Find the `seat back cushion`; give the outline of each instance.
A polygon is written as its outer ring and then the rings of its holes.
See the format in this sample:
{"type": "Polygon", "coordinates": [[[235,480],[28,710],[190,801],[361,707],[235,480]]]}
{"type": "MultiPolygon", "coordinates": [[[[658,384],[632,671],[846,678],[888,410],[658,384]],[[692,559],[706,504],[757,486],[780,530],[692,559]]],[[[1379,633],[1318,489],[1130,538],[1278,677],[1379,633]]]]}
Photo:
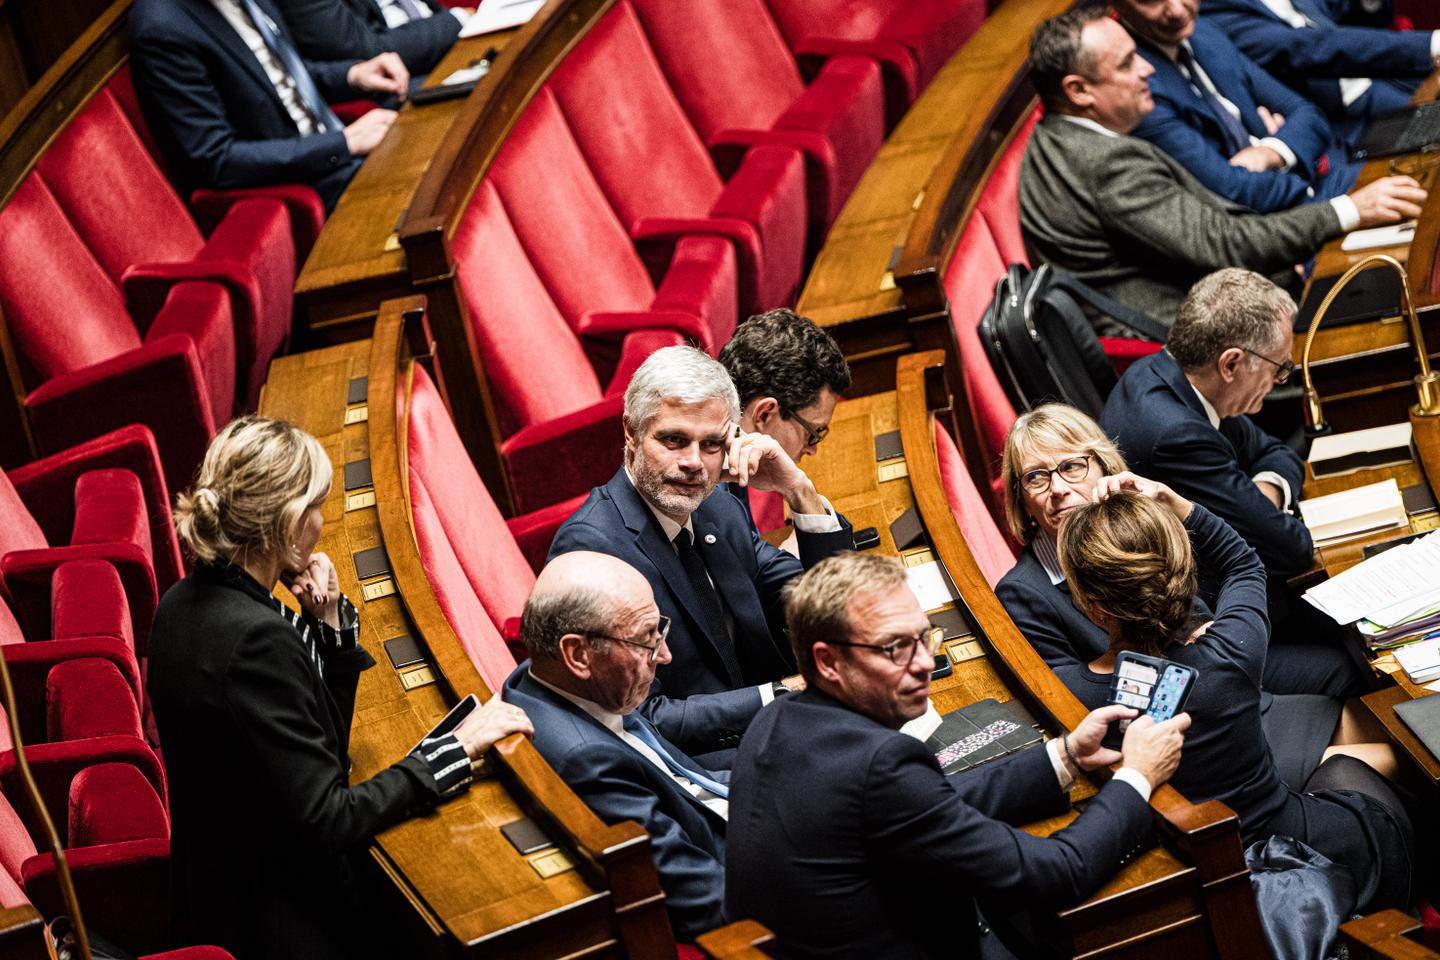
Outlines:
{"type": "Polygon", "coordinates": [[[1014,566],[1015,556],[975,486],[958,448],[938,421],[935,426],[937,458],[939,462],[942,484],[960,530],[979,568],[992,588],[1014,566]]]}
{"type": "Polygon", "coordinates": [[[120,291],[77,234],[39,173],[34,173],[24,181],[0,214],[0,308],[19,356],[21,372],[28,390],[56,376],[80,369],[139,347],[140,335],[127,314],[120,291]]]}
{"type": "Polygon", "coordinates": [[[37,165],[68,219],[116,285],[126,268],[137,263],[192,260],[204,244],[200,233],[181,201],[150,156],[113,95],[102,89],[54,140],[37,165]]]}
{"type": "Polygon", "coordinates": [[[177,182],[168,166],[164,156],[145,118],[133,80],[129,64],[125,63],[106,84],[106,88],[113,96],[142,143],[157,166],[172,184],[177,182]]]}
{"type": "Polygon", "coordinates": [[[769,130],[805,88],[794,60],[762,0],[727,0],[723,2],[676,2],[672,0],[632,0],[664,73],[701,137],[707,140],[724,128],[769,130]]]}
{"type": "Polygon", "coordinates": [[[978,202],[978,207],[988,223],[1004,264],[1021,263],[1030,265],[1024,246],[1019,217],[1018,182],[1020,165],[1031,133],[1040,116],[1038,106],[1026,120],[998,161],[985,184],[978,202]]]}
{"type": "MultiPolygon", "coordinates": [[[[589,311],[629,311],[649,309],[656,294],[645,266],[581,152],[552,93],[547,87],[536,95],[508,137],[489,174],[524,249],[556,305],[572,327],[589,311]]],[[[504,274],[488,273],[487,286],[494,287],[493,278],[504,274]]],[[[634,167],[639,168],[645,160],[636,155],[634,167]]]]}
{"type": "Polygon", "coordinates": [[[131,763],[97,763],[80,771],[71,782],[68,807],[69,843],[73,848],[137,840],[169,838],[169,820],[160,798],[146,777],[131,763]]]}
{"type": "Polygon", "coordinates": [[[85,657],[62,662],[51,669],[46,681],[47,737],[49,743],[107,736],[125,736],[144,737],[139,710],[129,684],[112,662],[100,658],[85,657]]]}
{"type": "Polygon", "coordinates": [[[518,617],[536,579],[463,447],[436,388],[422,369],[416,369],[411,398],[407,451],[413,527],[420,556],[440,606],[490,691],[497,691],[516,663],[498,629],[510,617],[518,617]]]}
{"type": "Polygon", "coordinates": [[[10,551],[45,548],[48,544],[45,535],[5,474],[0,470],[0,558],[10,551]]]}
{"type": "Polygon", "coordinates": [[[623,0],[612,7],[554,72],[549,82],[565,118],[599,184],[627,229],[642,217],[705,217],[723,188],[708,153],[665,80],[632,7],[623,0]]]}
{"type": "Polygon", "coordinates": [[[501,433],[507,437],[528,425],[549,421],[591,405],[602,398],[601,385],[580,344],[535,271],[493,186],[487,180],[475,191],[452,240],[458,282],[493,397],[501,433]]]}
{"type": "Polygon", "coordinates": [[[37,853],[34,843],[8,798],[0,795],[0,867],[0,905],[7,907],[28,904],[28,899],[18,887],[22,864],[37,853]]]}

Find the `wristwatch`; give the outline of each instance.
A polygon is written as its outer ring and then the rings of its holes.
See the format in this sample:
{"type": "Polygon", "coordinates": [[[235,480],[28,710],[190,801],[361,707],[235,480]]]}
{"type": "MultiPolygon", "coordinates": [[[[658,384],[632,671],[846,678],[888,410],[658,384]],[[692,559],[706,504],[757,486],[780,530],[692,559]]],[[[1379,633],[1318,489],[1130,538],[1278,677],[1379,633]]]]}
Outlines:
{"type": "Polygon", "coordinates": [[[786,685],[779,681],[774,681],[771,686],[773,695],[777,698],[788,693],[793,692],[786,685]]]}

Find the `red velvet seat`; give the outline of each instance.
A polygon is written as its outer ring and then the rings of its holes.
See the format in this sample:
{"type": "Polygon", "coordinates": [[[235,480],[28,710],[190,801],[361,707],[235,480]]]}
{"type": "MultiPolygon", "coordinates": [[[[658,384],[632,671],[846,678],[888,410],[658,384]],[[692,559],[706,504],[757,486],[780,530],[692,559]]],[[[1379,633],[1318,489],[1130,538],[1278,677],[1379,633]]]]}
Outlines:
{"type": "Polygon", "coordinates": [[[801,58],[820,58],[846,53],[874,57],[884,68],[891,123],[897,122],[904,109],[926,88],[940,67],[966,42],[984,20],[987,11],[984,0],[776,0],[767,0],[768,6],[792,50],[801,58]]]}
{"type": "Polygon", "coordinates": [[[953,514],[979,568],[992,589],[1015,562],[1015,554],[1009,542],[996,523],[974,483],[959,450],[950,436],[937,421],[935,428],[936,449],[942,483],[953,514]]]}
{"type": "MultiPolygon", "coordinates": [[[[692,338],[714,355],[733,333],[737,317],[737,270],[734,249],[728,240],[710,236],[690,236],[679,240],[657,288],[581,152],[552,92],[546,87],[539,91],[509,134],[486,179],[494,186],[517,238],[553,302],[572,330],[583,336],[602,328],[622,332],[644,327],[671,327],[692,338]]],[[[510,279],[482,261],[488,287],[494,290],[496,277],[510,279]]]]}
{"type": "MultiPolygon", "coordinates": [[[[696,321],[687,314],[664,313],[626,317],[608,333],[618,343],[619,359],[605,389],[584,348],[534,269],[493,186],[487,181],[478,187],[452,240],[458,282],[490,391],[517,511],[523,513],[566,500],[608,480],[623,438],[620,420],[623,392],[633,372],[654,349],[681,343],[685,338],[673,329],[636,328],[628,321],[696,321]]],[[[604,328],[593,322],[581,328],[595,333],[604,328]]]]}
{"type": "Polygon", "coordinates": [[[216,424],[228,420],[235,409],[236,346],[226,288],[210,282],[185,282],[174,285],[151,323],[142,330],[126,309],[122,294],[79,236],[38,171],[24,181],[0,213],[0,303],[19,384],[14,385],[40,453],[51,453],[125,424],[140,422],[151,428],[163,457],[170,485],[184,484],[202,457],[216,424]]]}
{"type": "Polygon", "coordinates": [[[828,60],[807,87],[763,0],[676,3],[671,0],[633,0],[647,35],[674,92],[702,138],[715,153],[721,172],[734,168],[747,147],[758,144],[784,144],[804,151],[807,160],[808,204],[812,241],[818,243],[883,141],[885,122],[883,87],[878,63],[867,56],[839,55],[828,60]]]}
{"type": "Polygon", "coordinates": [[[982,190],[977,206],[984,217],[1001,258],[1005,264],[1020,263],[1030,266],[1029,256],[1025,248],[1020,223],[1018,192],[1018,182],[1021,163],[1031,132],[1043,113],[1038,106],[1026,120],[996,164],[982,190]]]}
{"type": "MultiPolygon", "coordinates": [[[[29,637],[51,636],[52,597],[65,592],[64,584],[53,581],[56,569],[68,560],[104,560],[118,571],[130,612],[137,650],[143,658],[157,597],[181,576],[179,551],[170,522],[166,488],[154,462],[154,448],[143,428],[131,427],[18,470],[8,477],[0,473],[0,581],[15,607],[16,618],[29,637]]],[[[86,603],[82,596],[74,595],[74,603],[86,603]]]]}
{"type": "Polygon", "coordinates": [[[663,268],[678,237],[711,234],[731,241],[740,267],[742,313],[751,314],[792,303],[801,281],[806,240],[804,160],[799,151],[783,144],[752,148],[727,183],[721,181],[712,160],[668,86],[628,0],[620,0],[595,24],[550,78],[549,85],[579,146],[620,220],[645,253],[663,268]],[[637,168],[636,157],[643,157],[643,169],[637,168]]]}
{"type": "Polygon", "coordinates": [[[116,286],[124,289],[131,312],[142,328],[164,302],[168,290],[177,280],[210,279],[227,289],[234,321],[238,368],[237,386],[241,408],[253,410],[271,358],[281,349],[290,332],[296,261],[288,214],[279,200],[256,197],[234,204],[207,241],[151,157],[110,89],[101,90],[71,121],[40,158],[38,169],[72,226],[116,286]]]}

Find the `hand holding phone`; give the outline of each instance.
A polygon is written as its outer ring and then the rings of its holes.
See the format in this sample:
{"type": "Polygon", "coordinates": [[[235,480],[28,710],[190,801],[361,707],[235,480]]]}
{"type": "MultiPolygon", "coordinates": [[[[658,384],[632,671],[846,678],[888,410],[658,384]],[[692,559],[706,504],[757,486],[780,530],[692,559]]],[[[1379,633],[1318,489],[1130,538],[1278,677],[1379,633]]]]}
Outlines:
{"type": "MultiPolygon", "coordinates": [[[[1110,701],[1136,710],[1156,722],[1168,720],[1181,712],[1198,676],[1195,669],[1180,663],[1123,650],[1118,654],[1110,690],[1110,701]]],[[[1119,749],[1129,720],[1114,722],[1103,743],[1107,748],[1119,749]]]]}

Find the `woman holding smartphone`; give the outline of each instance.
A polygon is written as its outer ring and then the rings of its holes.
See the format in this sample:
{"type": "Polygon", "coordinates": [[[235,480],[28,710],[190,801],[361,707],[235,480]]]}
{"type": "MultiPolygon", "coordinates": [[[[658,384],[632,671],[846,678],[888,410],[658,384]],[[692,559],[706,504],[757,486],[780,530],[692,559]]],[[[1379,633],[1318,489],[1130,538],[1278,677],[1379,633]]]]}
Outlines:
{"type": "Polygon", "coordinates": [[[1126,650],[1175,661],[1197,672],[1185,709],[1192,717],[1185,753],[1171,783],[1193,802],[1219,798],[1237,812],[1246,844],[1275,835],[1293,836],[1352,871],[1362,912],[1411,902],[1413,828],[1395,792],[1373,769],[1352,757],[1337,754],[1324,761],[1300,790],[1290,790],[1280,778],[1260,726],[1260,682],[1268,645],[1265,571],[1257,555],[1226,523],[1163,485],[1127,472],[1097,480],[1093,502],[1069,510],[1059,525],[1058,554],[1078,608],[1109,635],[1109,647],[1093,661],[1055,670],[1081,701],[1092,708],[1107,703],[1117,654],[1126,650]],[[1197,622],[1193,614],[1198,559],[1220,582],[1213,620],[1197,622]]]}
{"type": "Polygon", "coordinates": [[[533,732],[523,712],[494,696],[448,735],[424,740],[412,753],[363,783],[349,784],[348,739],[359,675],[375,662],[359,644],[356,608],[340,593],[335,567],[317,546],[333,469],[316,438],[284,422],[249,416],[230,423],[211,442],[193,489],[177,498],[176,532],[197,563],[191,573],[168,591],[157,609],[149,650],[148,682],[169,781],[176,915],[186,938],[221,945],[239,960],[372,956],[379,947],[365,926],[350,856],[362,852],[375,833],[465,790],[471,779],[470,761],[510,732],[533,732]],[[284,583],[301,610],[297,613],[270,593],[277,581],[284,583]]]}

